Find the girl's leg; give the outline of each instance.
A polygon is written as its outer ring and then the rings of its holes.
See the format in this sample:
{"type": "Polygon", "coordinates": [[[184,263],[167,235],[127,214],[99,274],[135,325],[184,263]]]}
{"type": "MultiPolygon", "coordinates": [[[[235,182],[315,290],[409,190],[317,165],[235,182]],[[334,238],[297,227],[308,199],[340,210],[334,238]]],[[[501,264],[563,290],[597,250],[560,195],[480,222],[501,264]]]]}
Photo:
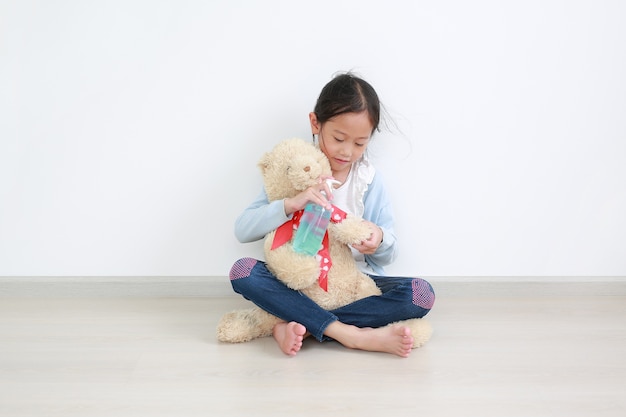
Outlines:
{"type": "Polygon", "coordinates": [[[369,297],[363,299],[331,311],[341,322],[359,327],[380,327],[398,321],[424,317],[431,309],[435,301],[435,292],[428,281],[418,278],[371,276],[382,291],[382,295],[369,297]]]}
{"type": "MultiPolygon", "coordinates": [[[[230,280],[234,290],[267,312],[287,322],[295,321],[303,326],[318,340],[322,340],[324,329],[338,318],[332,313],[323,309],[309,298],[299,292],[288,287],[276,278],[267,268],[265,263],[251,258],[244,258],[235,262],[230,272],[230,280]]],[[[296,331],[301,332],[300,327],[296,331]]]]}
{"type": "Polygon", "coordinates": [[[371,276],[382,291],[382,296],[371,296],[331,311],[337,317],[340,322],[362,328],[370,327],[375,328],[381,327],[394,322],[415,318],[422,318],[429,312],[435,302],[435,294],[430,284],[421,278],[387,277],[371,276]]]}
{"type": "Polygon", "coordinates": [[[345,324],[339,321],[335,321],[328,326],[324,334],[329,337],[339,342],[346,347],[356,349],[371,351],[391,353],[403,357],[408,357],[412,350],[414,340],[408,327],[400,326],[388,326],[376,328],[360,328],[353,325],[345,324]]]}
{"type": "Polygon", "coordinates": [[[413,341],[407,328],[389,328],[362,329],[358,327],[379,327],[398,320],[425,315],[434,300],[434,295],[429,284],[422,280],[381,278],[381,283],[374,277],[383,292],[383,296],[369,297],[334,311],[345,316],[346,324],[335,313],[324,310],[310,299],[299,292],[287,287],[270,273],[263,262],[250,258],[243,258],[236,262],[229,273],[233,289],[266,311],[290,323],[280,323],[275,329],[274,336],[285,354],[293,355],[299,351],[305,331],[309,332],[320,341],[329,338],[335,339],[347,347],[365,350],[387,352],[406,357],[410,352],[413,341]],[[419,308],[405,306],[404,312],[400,314],[398,307],[405,303],[407,282],[414,282],[411,287],[430,289],[426,291],[410,291],[414,306],[419,308]],[[376,318],[379,314],[375,309],[381,307],[382,317],[376,318]],[[358,311],[364,308],[369,311],[358,311]]]}
{"type": "Polygon", "coordinates": [[[413,318],[420,318],[426,315],[432,307],[435,299],[434,291],[428,282],[419,278],[381,277],[372,276],[376,283],[382,291],[382,295],[368,297],[332,311],[339,319],[330,324],[324,333],[327,338],[335,339],[347,347],[371,351],[387,352],[403,357],[408,357],[412,349],[413,343],[413,338],[408,328],[401,326],[385,326],[390,323],[413,318]]]}

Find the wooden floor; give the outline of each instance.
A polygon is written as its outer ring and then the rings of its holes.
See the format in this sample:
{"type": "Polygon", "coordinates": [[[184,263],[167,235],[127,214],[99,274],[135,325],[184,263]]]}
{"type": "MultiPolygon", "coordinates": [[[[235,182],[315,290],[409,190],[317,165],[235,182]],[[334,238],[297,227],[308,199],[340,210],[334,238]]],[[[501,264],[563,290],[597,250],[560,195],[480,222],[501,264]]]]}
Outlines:
{"type": "Polygon", "coordinates": [[[237,298],[138,298],[0,299],[0,416],[14,417],[31,416],[180,416],[421,416],[504,417],[527,416],[626,416],[626,297],[440,298],[429,318],[435,330],[432,340],[405,360],[385,354],[351,351],[331,342],[322,344],[310,339],[295,358],[285,357],[269,338],[238,345],[219,344],[214,337],[215,324],[223,312],[248,304],[237,298]]]}

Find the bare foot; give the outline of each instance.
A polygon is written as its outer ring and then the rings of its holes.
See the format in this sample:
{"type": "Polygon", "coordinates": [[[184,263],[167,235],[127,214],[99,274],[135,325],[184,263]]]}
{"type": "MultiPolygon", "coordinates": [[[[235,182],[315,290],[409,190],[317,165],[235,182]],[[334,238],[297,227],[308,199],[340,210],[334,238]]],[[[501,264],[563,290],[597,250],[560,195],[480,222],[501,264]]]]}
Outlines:
{"type": "Polygon", "coordinates": [[[293,356],[297,354],[301,348],[306,331],[306,328],[301,324],[294,322],[283,322],[275,325],[273,329],[273,336],[282,351],[289,356],[293,356]]]}
{"type": "Polygon", "coordinates": [[[408,357],[412,350],[413,343],[413,339],[410,328],[402,326],[387,326],[379,328],[358,328],[354,326],[349,326],[339,322],[334,322],[327,328],[325,333],[347,347],[357,349],[369,351],[390,353],[402,357],[408,357]]]}

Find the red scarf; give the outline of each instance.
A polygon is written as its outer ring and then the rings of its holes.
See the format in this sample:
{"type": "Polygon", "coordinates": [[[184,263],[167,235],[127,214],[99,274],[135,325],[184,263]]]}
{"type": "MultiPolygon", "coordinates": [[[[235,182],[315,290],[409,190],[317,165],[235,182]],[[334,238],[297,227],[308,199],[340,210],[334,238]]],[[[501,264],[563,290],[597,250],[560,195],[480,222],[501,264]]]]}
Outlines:
{"type": "MultiPolygon", "coordinates": [[[[298,227],[302,216],[303,210],[299,210],[294,213],[291,219],[280,226],[276,231],[271,249],[273,250],[292,240],[293,233],[298,227]]],[[[324,291],[328,291],[328,272],[332,264],[329,251],[328,233],[326,230],[322,242],[322,248],[318,251],[317,255],[320,259],[320,274],[318,280],[319,285],[324,291]]],[[[332,206],[332,212],[330,220],[335,223],[338,223],[345,219],[347,214],[336,206],[332,206]]]]}

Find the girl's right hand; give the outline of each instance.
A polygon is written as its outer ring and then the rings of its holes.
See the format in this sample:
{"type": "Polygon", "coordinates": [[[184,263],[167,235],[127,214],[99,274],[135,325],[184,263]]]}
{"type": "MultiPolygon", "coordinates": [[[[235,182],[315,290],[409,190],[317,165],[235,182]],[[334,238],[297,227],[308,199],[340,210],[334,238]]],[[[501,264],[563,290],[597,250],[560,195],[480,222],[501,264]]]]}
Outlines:
{"type": "Polygon", "coordinates": [[[325,195],[330,197],[332,200],[332,191],[326,181],[328,179],[332,179],[332,177],[320,177],[317,184],[306,189],[292,198],[286,198],[284,201],[285,214],[288,216],[292,214],[296,211],[304,209],[309,202],[315,203],[328,209],[332,208],[329,200],[325,195]]]}

